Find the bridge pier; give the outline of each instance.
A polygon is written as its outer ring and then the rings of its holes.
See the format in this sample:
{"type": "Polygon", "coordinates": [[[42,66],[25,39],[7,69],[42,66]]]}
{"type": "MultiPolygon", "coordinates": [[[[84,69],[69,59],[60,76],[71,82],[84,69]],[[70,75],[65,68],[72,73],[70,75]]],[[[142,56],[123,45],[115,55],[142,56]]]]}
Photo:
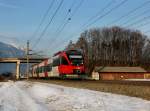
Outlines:
{"type": "MultiPolygon", "coordinates": [[[[16,73],[15,78],[16,80],[20,79],[20,64],[23,63],[27,63],[27,58],[0,58],[0,63],[16,63],[16,73]]],[[[39,63],[48,58],[30,58],[29,64],[30,63],[39,63]]]]}
{"type": "Polygon", "coordinates": [[[17,80],[20,79],[20,60],[18,60],[16,64],[16,78],[17,80]]]}

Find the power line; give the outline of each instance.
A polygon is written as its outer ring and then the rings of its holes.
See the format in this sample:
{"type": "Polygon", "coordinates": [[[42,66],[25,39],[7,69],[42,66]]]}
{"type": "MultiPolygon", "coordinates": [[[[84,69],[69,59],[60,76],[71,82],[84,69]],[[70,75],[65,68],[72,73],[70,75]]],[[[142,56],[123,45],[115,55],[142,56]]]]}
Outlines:
{"type": "MultiPolygon", "coordinates": [[[[57,27],[55,34],[56,32],[56,37],[51,39],[52,40],[48,40],[51,41],[56,41],[57,38],[62,31],[65,27],[67,24],[69,20],[72,20],[68,18],[68,15],[71,13],[72,9],[73,5],[74,7],[75,0],[74,0],[71,5],[66,14],[63,20],[61,21],[63,21],[58,27],[58,29],[57,27]],[[67,20],[64,24],[64,22],[67,18],[67,20]]],[[[53,44],[55,42],[51,43],[53,44]]],[[[49,48],[45,49],[48,50],[48,49],[49,48]]],[[[50,45],[52,44],[48,44],[50,45]]],[[[51,46],[49,46],[49,47],[50,47],[51,46]]]]}
{"type": "MultiPolygon", "coordinates": [[[[62,22],[62,24],[57,28],[56,32],[57,36],[64,25],[65,24],[67,23],[62,22]]],[[[68,12],[67,12],[63,21],[64,21],[68,18],[67,17],[71,11],[71,8],[69,8],[68,12]]],[[[68,20],[67,19],[67,21],[68,21],[68,20]]]]}
{"type": "Polygon", "coordinates": [[[77,12],[81,6],[83,4],[84,0],[80,0],[79,4],[77,6],[72,14],[70,18],[74,18],[73,17],[77,12]]]}
{"type": "MultiPolygon", "coordinates": [[[[130,14],[134,12],[140,8],[141,8],[150,2],[149,0],[148,2],[144,2],[143,4],[136,8],[132,10],[125,15],[121,16],[118,20],[119,20],[130,14]]],[[[145,12],[146,12],[146,11],[145,10],[145,12]]],[[[148,12],[148,11],[147,10],[147,12],[148,12]]],[[[136,15],[136,17],[137,17],[137,16],[136,15]]],[[[62,42],[62,41],[61,40],[61,42],[62,42]]]]}
{"type": "Polygon", "coordinates": [[[135,8],[124,15],[123,15],[110,23],[109,24],[109,25],[115,23],[119,21],[125,17],[126,17],[131,14],[138,10],[139,9],[150,3],[150,1],[147,1],[145,2],[141,5],[135,8]]]}
{"type": "Polygon", "coordinates": [[[114,3],[116,2],[113,0],[112,0],[108,3],[100,10],[94,15],[88,19],[88,21],[84,23],[81,27],[81,28],[85,26],[87,25],[85,24],[87,24],[91,21],[97,17],[102,13],[109,7],[114,3]]]}
{"type": "Polygon", "coordinates": [[[123,0],[123,1],[112,8],[108,11],[102,15],[100,16],[92,22],[87,25],[86,25],[85,29],[86,28],[90,26],[95,23],[109,14],[116,9],[117,9],[129,0],[123,0]]]}
{"type": "MultiPolygon", "coordinates": [[[[51,40],[51,41],[54,41],[58,38],[55,38],[59,36],[59,35],[68,23],[71,19],[70,16],[68,19],[68,15],[71,13],[72,9],[73,5],[74,7],[75,0],[74,0],[71,5],[66,14],[63,20],[64,21],[66,20],[66,22],[64,22],[63,21],[57,29],[55,33],[56,33],[56,37],[51,40]]],[[[54,43],[55,42],[53,42],[53,43],[54,43]]]]}
{"type": "Polygon", "coordinates": [[[149,33],[150,31],[150,30],[148,30],[143,33],[149,33]]]}
{"type": "Polygon", "coordinates": [[[52,1],[49,6],[42,18],[40,23],[35,31],[31,37],[31,40],[30,41],[36,36],[39,30],[46,18],[52,7],[55,1],[56,0],[52,0],[52,1]]]}
{"type": "Polygon", "coordinates": [[[107,4],[106,3],[106,7],[105,5],[100,11],[97,12],[99,13],[97,13],[88,19],[86,23],[81,26],[83,27],[95,18],[97,17],[102,13],[116,1],[112,0],[107,4]]]}
{"type": "MultiPolygon", "coordinates": [[[[123,0],[123,1],[113,7],[108,11],[100,16],[94,21],[87,25],[85,26],[87,27],[93,24],[99,20],[103,18],[109,14],[113,11],[118,8],[122,5],[128,1],[129,0],[123,0]]],[[[65,39],[63,40],[65,41],[61,41],[61,43],[65,42],[67,40],[69,40],[67,39],[71,36],[68,37],[65,39]]],[[[71,37],[71,38],[72,38],[73,37],[71,37]]]]}
{"type": "Polygon", "coordinates": [[[150,24],[150,21],[146,22],[137,26],[138,28],[141,27],[145,26],[150,24]]]}
{"type": "Polygon", "coordinates": [[[143,12],[135,16],[134,16],[126,21],[127,22],[125,22],[120,25],[124,25],[128,23],[129,23],[129,21],[133,20],[134,18],[134,20],[138,18],[140,16],[142,16],[146,14],[144,13],[150,12],[150,9],[149,9],[147,10],[146,10],[143,12]]]}
{"type": "Polygon", "coordinates": [[[150,18],[150,16],[145,16],[147,17],[144,17],[136,21],[135,22],[128,25],[125,27],[129,27],[139,23],[142,21],[142,22],[147,19],[150,18]]]}
{"type": "MultiPolygon", "coordinates": [[[[111,0],[108,4],[97,13],[93,16],[83,25],[82,26],[86,25],[86,23],[94,18],[100,14],[106,9],[114,3],[114,0],[111,0]]],[[[82,5],[83,1],[81,0],[81,1],[77,7],[78,7],[78,10],[81,5],[82,5]]],[[[71,15],[74,16],[74,14],[71,15]]],[[[78,11],[74,12],[75,13],[78,11]]],[[[71,16],[70,18],[72,18],[71,16]]],[[[82,28],[82,27],[81,26],[81,28],[82,28]]]]}
{"type": "Polygon", "coordinates": [[[68,23],[69,19],[67,22],[66,21],[60,31],[59,30],[55,38],[54,38],[50,41],[54,41],[50,44],[49,45],[47,48],[47,49],[44,50],[49,50],[50,47],[53,47],[58,38],[60,34],[68,23]]]}
{"type": "Polygon", "coordinates": [[[57,31],[56,36],[56,37],[52,40],[54,44],[54,41],[56,41],[61,33],[64,29],[71,19],[72,18],[68,18],[66,22],[64,23],[60,29],[60,30],[57,31]]]}
{"type": "Polygon", "coordinates": [[[64,29],[69,22],[73,17],[78,10],[81,6],[84,0],[81,0],[80,3],[79,3],[74,11],[63,25],[62,27],[58,32],[56,37],[57,37],[55,41],[56,41],[59,35],[64,29]]]}
{"type": "MultiPolygon", "coordinates": [[[[74,16],[81,6],[83,4],[84,0],[80,0],[80,1],[76,8],[75,9],[68,18],[66,22],[67,22],[67,23],[64,23],[61,30],[60,29],[60,33],[62,29],[63,30],[67,24],[68,23],[68,21],[72,20],[73,16],[74,16]]],[[[71,8],[70,7],[70,9],[71,9],[71,8]]]]}
{"type": "MultiPolygon", "coordinates": [[[[73,17],[79,9],[83,3],[84,1],[85,0],[81,0],[75,9],[67,20],[63,25],[59,31],[58,30],[57,35],[55,39],[54,39],[52,44],[49,45],[54,46],[55,41],[57,40],[60,34],[64,29],[69,22],[73,17]]],[[[70,7],[70,9],[71,9],[71,8],[70,7]]]]}
{"type": "Polygon", "coordinates": [[[40,41],[42,37],[43,37],[46,32],[48,28],[51,24],[54,18],[62,5],[64,1],[65,0],[61,0],[60,4],[59,5],[52,16],[48,24],[47,24],[42,32],[37,40],[33,46],[34,49],[40,41]]]}
{"type": "MultiPolygon", "coordinates": [[[[84,0],[81,0],[79,4],[77,6],[75,10],[70,16],[71,17],[68,17],[67,21],[63,24],[60,30],[58,30],[57,35],[58,36],[64,29],[69,22],[73,17],[78,10],[81,6],[84,0]]],[[[70,7],[70,9],[71,9],[71,8],[70,7]]],[[[57,38],[56,37],[56,39],[57,39],[57,38]]]]}

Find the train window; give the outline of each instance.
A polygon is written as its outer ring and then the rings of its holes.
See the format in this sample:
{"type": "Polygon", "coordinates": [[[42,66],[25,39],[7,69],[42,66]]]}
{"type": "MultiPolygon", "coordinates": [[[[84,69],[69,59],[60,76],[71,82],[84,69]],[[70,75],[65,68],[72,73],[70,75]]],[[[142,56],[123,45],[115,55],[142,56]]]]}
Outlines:
{"type": "Polygon", "coordinates": [[[61,64],[64,65],[68,65],[68,62],[65,57],[61,57],[61,64]]]}
{"type": "Polygon", "coordinates": [[[46,72],[46,66],[43,66],[42,68],[42,72],[46,72]]]}
{"type": "Polygon", "coordinates": [[[47,66],[44,66],[44,72],[47,72],[47,66]]]}
{"type": "Polygon", "coordinates": [[[38,73],[40,73],[40,66],[38,69],[38,73]]]}
{"type": "Polygon", "coordinates": [[[49,73],[52,69],[52,65],[50,64],[48,64],[47,69],[47,70],[49,73]]]}
{"type": "Polygon", "coordinates": [[[53,60],[53,66],[59,66],[60,64],[60,60],[61,59],[57,58],[53,60]]]}
{"type": "Polygon", "coordinates": [[[42,73],[42,67],[39,67],[39,73],[42,73]]]}
{"type": "Polygon", "coordinates": [[[52,70],[52,66],[50,64],[44,67],[44,72],[50,72],[52,70]]]}
{"type": "Polygon", "coordinates": [[[46,71],[45,70],[44,66],[41,67],[42,73],[46,71]]]}
{"type": "Polygon", "coordinates": [[[39,68],[36,68],[36,73],[39,73],[39,68]]]}

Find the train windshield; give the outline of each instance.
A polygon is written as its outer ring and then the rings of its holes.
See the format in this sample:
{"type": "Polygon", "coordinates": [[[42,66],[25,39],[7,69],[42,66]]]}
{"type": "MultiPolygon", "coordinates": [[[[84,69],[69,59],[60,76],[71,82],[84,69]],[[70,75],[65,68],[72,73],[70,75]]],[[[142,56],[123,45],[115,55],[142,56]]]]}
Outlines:
{"type": "Polygon", "coordinates": [[[69,55],[69,58],[73,66],[74,65],[79,65],[83,64],[83,59],[82,55],[69,55]]]}

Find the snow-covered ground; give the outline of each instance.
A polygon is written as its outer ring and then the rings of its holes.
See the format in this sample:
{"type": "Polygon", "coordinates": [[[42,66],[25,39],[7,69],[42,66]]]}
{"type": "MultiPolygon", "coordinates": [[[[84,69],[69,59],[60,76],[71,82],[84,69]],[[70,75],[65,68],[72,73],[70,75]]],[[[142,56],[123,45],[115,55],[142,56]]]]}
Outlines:
{"type": "Polygon", "coordinates": [[[7,82],[1,82],[0,85],[0,111],[150,111],[150,101],[147,101],[142,99],[131,97],[113,94],[94,91],[83,89],[79,89],[75,88],[65,87],[57,85],[43,83],[35,82],[23,82],[25,81],[18,82],[14,82],[11,81],[7,82]]]}

